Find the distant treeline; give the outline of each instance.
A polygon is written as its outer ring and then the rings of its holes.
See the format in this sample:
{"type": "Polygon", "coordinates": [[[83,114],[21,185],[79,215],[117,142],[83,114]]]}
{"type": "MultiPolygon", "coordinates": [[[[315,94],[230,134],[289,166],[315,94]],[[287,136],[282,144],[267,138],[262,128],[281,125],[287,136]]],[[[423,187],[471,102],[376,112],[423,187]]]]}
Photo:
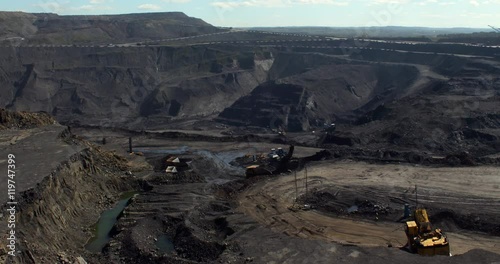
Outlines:
{"type": "Polygon", "coordinates": [[[401,50],[415,52],[426,52],[437,53],[458,54],[468,55],[487,56],[495,56],[499,53],[499,49],[493,48],[474,46],[469,46],[458,44],[447,44],[435,43],[423,44],[411,45],[395,43],[370,43],[368,47],[379,49],[386,49],[401,50]]]}
{"type": "Polygon", "coordinates": [[[257,30],[277,32],[316,35],[323,35],[349,38],[354,37],[381,38],[404,38],[401,40],[405,40],[408,38],[419,38],[423,37],[434,38],[439,35],[452,34],[471,34],[469,33],[484,31],[484,29],[476,28],[437,28],[415,27],[409,27],[389,26],[387,27],[256,27],[251,29],[257,30]]]}
{"type": "Polygon", "coordinates": [[[432,42],[434,41],[430,38],[425,36],[420,36],[422,37],[396,37],[386,38],[370,37],[370,39],[379,40],[389,41],[393,41],[404,42],[404,41],[411,42],[432,42]]]}
{"type": "Polygon", "coordinates": [[[454,34],[440,35],[438,36],[439,42],[444,42],[465,43],[477,44],[492,45],[500,45],[500,33],[494,32],[476,32],[478,33],[466,34],[454,34]]]}
{"type": "MultiPolygon", "coordinates": [[[[337,55],[358,54],[364,50],[368,49],[381,50],[390,54],[390,51],[399,51],[432,53],[472,55],[479,56],[497,57],[500,56],[500,48],[486,47],[478,45],[468,45],[449,43],[429,42],[413,44],[388,42],[390,41],[381,42],[365,41],[355,39],[349,39],[345,40],[339,40],[331,41],[330,43],[332,47],[337,47],[336,53],[337,55]]],[[[369,51],[370,53],[375,51],[369,51]]]]}

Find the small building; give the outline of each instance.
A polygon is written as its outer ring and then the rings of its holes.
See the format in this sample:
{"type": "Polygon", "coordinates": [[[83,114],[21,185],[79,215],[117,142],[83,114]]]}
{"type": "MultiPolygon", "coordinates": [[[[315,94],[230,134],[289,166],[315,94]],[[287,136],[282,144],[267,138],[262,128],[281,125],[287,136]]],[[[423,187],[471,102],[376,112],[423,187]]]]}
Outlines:
{"type": "Polygon", "coordinates": [[[166,170],[166,173],[177,173],[178,171],[176,167],[174,166],[168,166],[166,170]]]}
{"type": "Polygon", "coordinates": [[[167,158],[165,164],[167,166],[174,166],[178,169],[181,168],[185,168],[189,167],[189,165],[186,159],[182,159],[178,157],[174,156],[171,156],[167,158]]]}
{"type": "Polygon", "coordinates": [[[173,157],[171,157],[167,159],[167,163],[180,163],[180,159],[177,157],[171,156],[173,157]]]}

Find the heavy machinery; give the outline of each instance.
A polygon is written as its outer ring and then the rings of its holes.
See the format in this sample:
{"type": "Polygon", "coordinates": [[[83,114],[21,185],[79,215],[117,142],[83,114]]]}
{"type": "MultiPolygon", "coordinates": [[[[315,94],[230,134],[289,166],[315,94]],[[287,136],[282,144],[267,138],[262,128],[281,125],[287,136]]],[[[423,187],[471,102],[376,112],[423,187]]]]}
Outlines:
{"type": "Polygon", "coordinates": [[[426,210],[419,208],[421,209],[416,209],[413,215],[414,219],[415,220],[406,222],[405,230],[408,240],[408,244],[409,250],[420,255],[430,256],[439,255],[450,255],[450,249],[449,242],[445,234],[439,229],[432,229],[426,210]]]}
{"type": "Polygon", "coordinates": [[[279,148],[277,152],[274,148],[270,154],[269,152],[268,158],[256,165],[253,165],[246,167],[246,177],[252,177],[260,175],[271,175],[278,174],[284,172],[288,170],[289,163],[293,155],[294,150],[294,146],[290,145],[288,152],[285,152],[280,149],[279,148]]]}

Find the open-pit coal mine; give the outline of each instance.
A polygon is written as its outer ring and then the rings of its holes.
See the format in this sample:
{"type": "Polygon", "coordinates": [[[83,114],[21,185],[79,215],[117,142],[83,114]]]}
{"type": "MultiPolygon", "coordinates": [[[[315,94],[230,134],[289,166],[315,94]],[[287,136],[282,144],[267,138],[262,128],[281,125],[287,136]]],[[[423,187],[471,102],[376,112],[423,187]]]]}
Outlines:
{"type": "Polygon", "coordinates": [[[335,36],[216,27],[180,12],[97,16],[63,16],[42,13],[0,12],[0,155],[2,206],[0,217],[0,259],[2,263],[420,263],[500,263],[500,48],[493,46],[441,41],[412,42],[363,38],[340,38],[335,36]]]}

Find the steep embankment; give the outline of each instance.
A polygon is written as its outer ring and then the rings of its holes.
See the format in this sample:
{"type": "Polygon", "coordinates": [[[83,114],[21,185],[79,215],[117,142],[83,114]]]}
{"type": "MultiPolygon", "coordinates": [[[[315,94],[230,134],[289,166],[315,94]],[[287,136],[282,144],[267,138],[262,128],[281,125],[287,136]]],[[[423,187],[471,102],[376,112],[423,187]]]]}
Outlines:
{"type": "MultiPolygon", "coordinates": [[[[83,150],[73,155],[67,160],[63,161],[35,187],[18,194],[16,198],[18,203],[16,217],[17,247],[21,252],[19,257],[14,260],[23,263],[53,263],[58,261],[58,257],[65,255],[73,262],[77,257],[85,254],[84,245],[92,235],[91,225],[95,223],[101,211],[110,206],[116,201],[120,192],[139,188],[137,181],[133,176],[126,176],[125,172],[134,169],[128,165],[128,161],[124,158],[83,141],[67,132],[59,139],[79,145],[83,150]]],[[[5,229],[1,234],[8,234],[5,229]]]]}
{"type": "Polygon", "coordinates": [[[3,47],[0,54],[0,79],[2,94],[0,98],[0,106],[19,111],[44,111],[52,114],[59,122],[79,122],[86,125],[115,126],[125,126],[136,129],[165,123],[169,120],[205,116],[219,113],[240,97],[247,94],[256,86],[266,80],[272,58],[251,54],[244,56],[238,53],[202,47],[112,48],[7,48],[3,47]]]}
{"type": "MultiPolygon", "coordinates": [[[[4,157],[0,162],[1,169],[6,172],[8,167],[10,176],[0,178],[0,187],[4,190],[8,189],[14,198],[5,195],[0,202],[0,206],[4,212],[13,205],[6,202],[15,202],[15,226],[0,225],[0,263],[53,263],[60,262],[59,255],[68,255],[72,263],[79,256],[85,254],[83,246],[93,234],[91,227],[97,220],[101,211],[113,205],[122,191],[139,190],[142,183],[131,173],[149,168],[142,157],[131,156],[127,159],[112,152],[107,151],[72,134],[69,129],[58,124],[46,113],[15,112],[0,109],[0,156],[4,157]],[[17,257],[8,260],[11,249],[6,249],[7,237],[11,235],[11,231],[15,231],[17,257]]],[[[0,221],[5,222],[12,217],[9,213],[0,214],[0,221]]]]}
{"type": "Polygon", "coordinates": [[[25,230],[22,234],[27,242],[25,246],[39,260],[46,256],[50,256],[50,252],[67,251],[71,248],[76,253],[81,254],[83,246],[91,236],[90,227],[98,218],[100,211],[104,209],[106,204],[112,204],[120,192],[131,190],[134,186],[133,179],[122,176],[127,168],[124,159],[109,153],[93,148],[89,148],[72,157],[70,161],[62,164],[54,173],[49,176],[35,189],[23,194],[23,204],[21,208],[19,225],[21,230],[25,230]],[[51,238],[44,244],[35,242],[41,238],[51,238]]]}
{"type": "Polygon", "coordinates": [[[7,44],[66,44],[111,43],[123,43],[180,37],[220,32],[221,30],[199,19],[191,17],[179,12],[117,15],[93,16],[60,16],[56,14],[44,13],[33,14],[18,12],[0,12],[0,42],[7,44]]]}
{"type": "Polygon", "coordinates": [[[332,122],[339,116],[351,114],[355,110],[362,107],[369,109],[393,100],[403,94],[415,81],[419,75],[418,69],[412,66],[383,64],[376,65],[357,62],[355,63],[328,56],[316,54],[294,54],[284,53],[278,55],[269,73],[270,79],[275,80],[260,86],[253,90],[251,94],[237,101],[230,107],[224,110],[219,116],[220,120],[237,125],[248,125],[281,129],[289,131],[301,131],[308,130],[312,127],[321,127],[332,122]]]}

